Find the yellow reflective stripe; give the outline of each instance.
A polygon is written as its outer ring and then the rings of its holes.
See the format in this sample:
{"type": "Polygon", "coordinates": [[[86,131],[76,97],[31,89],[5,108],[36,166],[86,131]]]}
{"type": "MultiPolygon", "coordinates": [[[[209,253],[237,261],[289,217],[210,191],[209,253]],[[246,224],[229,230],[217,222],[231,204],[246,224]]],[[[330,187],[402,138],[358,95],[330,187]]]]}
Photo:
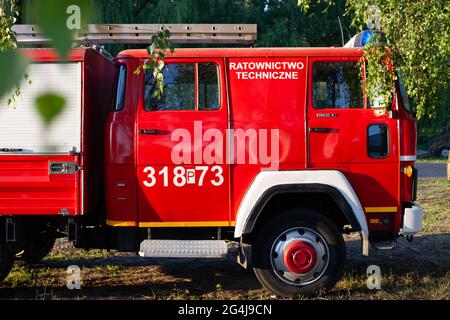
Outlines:
{"type": "Polygon", "coordinates": [[[234,221],[230,222],[226,221],[200,221],[178,222],[139,222],[139,224],[133,221],[120,221],[106,220],[107,225],[118,227],[137,227],[135,226],[144,227],[223,227],[236,226],[234,221]]]}
{"type": "Polygon", "coordinates": [[[396,213],[397,211],[397,207],[366,207],[364,208],[367,213],[396,213]]]}
{"type": "Polygon", "coordinates": [[[139,227],[223,227],[234,226],[235,224],[234,222],[222,221],[190,221],[188,222],[141,222],[139,223],[139,227]]]}
{"type": "Polygon", "coordinates": [[[116,227],[133,227],[137,226],[137,223],[134,221],[120,221],[106,220],[107,225],[113,226],[116,227]]]}

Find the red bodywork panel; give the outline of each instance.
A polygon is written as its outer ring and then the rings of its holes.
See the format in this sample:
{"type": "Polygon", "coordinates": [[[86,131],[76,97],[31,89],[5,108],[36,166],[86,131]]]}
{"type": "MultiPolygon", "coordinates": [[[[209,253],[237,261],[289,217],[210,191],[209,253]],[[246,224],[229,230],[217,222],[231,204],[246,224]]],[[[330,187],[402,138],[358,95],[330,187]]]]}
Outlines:
{"type": "MultiPolygon", "coordinates": [[[[125,64],[128,70],[125,108],[110,115],[106,131],[108,149],[106,153],[107,169],[107,217],[109,225],[150,227],[165,226],[233,226],[239,206],[247,190],[258,173],[266,168],[258,164],[222,164],[224,178],[221,187],[186,185],[182,187],[161,184],[166,166],[170,173],[176,165],[171,162],[170,152],[177,143],[170,140],[170,133],[179,128],[185,129],[193,136],[192,145],[204,151],[205,143],[193,133],[194,121],[203,121],[203,132],[208,128],[241,130],[252,129],[279,129],[279,157],[278,170],[331,169],[342,171],[353,186],[366,212],[369,229],[380,231],[398,231],[400,227],[403,202],[410,201],[410,186],[402,182],[404,178],[400,171],[400,156],[406,153],[416,154],[411,142],[415,133],[415,120],[407,115],[394,102],[393,116],[378,109],[316,109],[312,106],[311,88],[312,84],[311,68],[314,61],[358,61],[363,53],[359,48],[278,48],[232,49],[177,49],[175,54],[167,56],[165,63],[190,63],[211,62],[219,65],[221,106],[218,111],[166,111],[148,112],[143,109],[144,84],[142,75],[136,76],[132,73],[148,56],[146,50],[127,50],[118,54],[116,63],[125,64]],[[304,68],[299,69],[295,79],[271,79],[239,78],[238,71],[231,68],[234,63],[262,63],[290,62],[303,64],[304,68]],[[367,151],[367,132],[369,124],[383,124],[389,128],[389,155],[382,159],[369,158],[367,151]],[[315,126],[336,129],[330,133],[308,132],[315,126]],[[146,130],[154,130],[165,134],[147,135],[139,133],[146,130]],[[157,179],[150,189],[146,184],[152,181],[154,174],[157,179]],[[144,171],[147,167],[152,167],[154,172],[144,171]],[[333,112],[333,117],[321,116],[333,112]]],[[[199,162],[192,166],[182,164],[187,170],[205,163],[199,162]]],[[[250,156],[246,148],[246,158],[250,156]]]]}
{"type": "MultiPolygon", "coordinates": [[[[361,49],[347,48],[283,48],[233,49],[177,49],[175,54],[167,56],[165,63],[214,63],[218,66],[219,86],[219,109],[206,111],[164,111],[150,112],[144,110],[144,73],[134,75],[134,70],[140,66],[148,56],[146,50],[127,50],[117,55],[116,64],[125,64],[127,71],[124,109],[110,113],[114,78],[114,65],[95,51],[88,49],[75,49],[68,60],[83,62],[81,153],[74,155],[21,155],[0,157],[0,214],[60,214],[62,209],[69,214],[97,213],[101,223],[105,212],[108,225],[149,227],[168,226],[233,226],[237,211],[246,192],[260,170],[312,170],[331,169],[343,172],[351,184],[365,210],[370,230],[398,232],[401,223],[403,203],[411,201],[411,181],[401,173],[403,168],[414,162],[400,161],[401,156],[415,155],[415,118],[404,110],[399,97],[395,94],[392,114],[383,113],[380,109],[370,109],[365,105],[360,109],[315,109],[312,100],[312,64],[317,61],[358,61],[363,53],[361,49]],[[203,154],[210,146],[203,136],[213,129],[225,135],[229,132],[252,130],[270,132],[277,131],[279,142],[279,159],[273,168],[249,161],[240,164],[238,148],[244,149],[244,159],[250,159],[254,154],[249,150],[250,140],[239,147],[235,140],[217,150],[224,154],[227,161],[216,167],[202,158],[196,159],[197,152],[203,154]],[[370,124],[381,124],[388,127],[389,152],[387,157],[380,159],[369,158],[367,151],[367,131],[370,124]],[[256,78],[242,75],[236,65],[249,63],[272,64],[283,63],[279,71],[292,71],[296,74],[290,78],[256,78]],[[171,134],[180,128],[190,135],[188,157],[195,160],[189,164],[173,164],[171,151],[179,143],[171,138],[171,134]],[[68,161],[77,163],[82,170],[70,175],[48,175],[48,161],[68,161]],[[180,166],[195,173],[194,183],[175,184],[174,170],[180,166]],[[203,185],[199,187],[199,175],[206,166],[203,185]],[[331,129],[330,132],[313,131],[314,128],[331,129]],[[195,127],[196,122],[201,122],[201,128],[195,127]]],[[[58,55],[52,50],[25,50],[24,54],[37,63],[58,61],[58,55]]]]}
{"type": "MultiPolygon", "coordinates": [[[[0,215],[77,215],[89,213],[104,213],[103,187],[104,183],[104,138],[103,133],[107,115],[110,109],[114,74],[114,64],[94,50],[90,49],[74,49],[66,61],[75,62],[81,62],[82,87],[81,98],[81,152],[77,154],[34,154],[0,155],[0,215]],[[49,174],[49,162],[67,162],[76,163],[80,170],[71,174],[49,174]]],[[[26,56],[33,62],[43,63],[60,61],[56,51],[49,49],[28,49],[19,51],[26,56]]]]}
{"type": "Polygon", "coordinates": [[[78,162],[77,156],[39,156],[31,155],[29,156],[0,156],[0,214],[5,215],[45,215],[58,214],[61,209],[66,209],[68,214],[80,214],[79,183],[79,174],[49,175],[49,162],[78,162]]]}

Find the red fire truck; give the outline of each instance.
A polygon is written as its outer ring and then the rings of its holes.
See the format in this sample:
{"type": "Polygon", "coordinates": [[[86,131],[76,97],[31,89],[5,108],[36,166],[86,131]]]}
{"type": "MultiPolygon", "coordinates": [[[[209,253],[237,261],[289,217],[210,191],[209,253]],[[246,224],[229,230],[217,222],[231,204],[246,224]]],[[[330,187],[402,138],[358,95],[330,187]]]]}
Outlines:
{"type": "Polygon", "coordinates": [[[416,122],[400,79],[396,82],[389,109],[369,99],[364,87],[366,72],[358,63],[363,53],[360,47],[347,48],[223,48],[179,49],[165,58],[163,97],[156,96],[156,82],[152,72],[133,72],[149,58],[146,50],[125,50],[112,59],[95,48],[74,49],[68,61],[61,62],[52,49],[26,49],[21,52],[33,61],[29,70],[32,85],[24,84],[16,107],[2,107],[0,111],[0,278],[5,279],[18,255],[27,262],[37,262],[50,251],[56,238],[67,237],[79,248],[113,249],[138,253],[143,257],[221,257],[227,253],[229,240],[239,242],[238,261],[246,267],[248,259],[243,244],[251,245],[251,263],[258,279],[267,289],[280,296],[310,295],[331,289],[342,274],[346,250],[343,234],[354,232],[361,234],[362,254],[369,255],[369,244],[378,249],[390,247],[401,234],[409,239],[421,228],[422,210],[415,202],[417,181],[416,158],[416,122]],[[32,106],[33,97],[49,89],[56,90],[66,97],[67,105],[59,119],[49,127],[44,127],[32,106]]]}

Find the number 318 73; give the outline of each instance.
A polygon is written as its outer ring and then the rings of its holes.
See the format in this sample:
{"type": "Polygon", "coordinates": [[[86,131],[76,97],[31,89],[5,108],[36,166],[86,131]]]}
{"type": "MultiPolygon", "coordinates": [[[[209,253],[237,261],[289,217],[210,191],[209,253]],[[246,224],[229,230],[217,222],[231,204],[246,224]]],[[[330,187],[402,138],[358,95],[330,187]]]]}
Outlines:
{"type": "Polygon", "coordinates": [[[224,182],[223,170],[221,166],[216,165],[211,167],[207,166],[196,166],[193,168],[186,168],[182,166],[176,166],[170,171],[168,166],[163,167],[157,172],[155,168],[151,166],[144,167],[143,171],[147,176],[143,183],[147,187],[153,187],[162,179],[164,187],[167,187],[172,184],[177,187],[182,187],[186,185],[191,185],[204,186],[205,183],[209,183],[214,186],[221,186],[224,182]],[[212,173],[212,178],[209,173],[212,173]]]}

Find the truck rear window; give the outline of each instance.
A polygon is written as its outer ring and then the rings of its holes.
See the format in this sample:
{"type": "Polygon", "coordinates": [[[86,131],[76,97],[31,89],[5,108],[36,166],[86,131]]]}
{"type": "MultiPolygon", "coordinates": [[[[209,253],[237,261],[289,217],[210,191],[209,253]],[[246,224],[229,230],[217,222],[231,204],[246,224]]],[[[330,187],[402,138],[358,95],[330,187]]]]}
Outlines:
{"type": "Polygon", "coordinates": [[[367,149],[369,157],[374,158],[384,158],[388,156],[389,152],[389,138],[388,127],[383,124],[373,124],[368,127],[367,134],[367,149]]]}
{"type": "Polygon", "coordinates": [[[198,89],[199,101],[198,110],[214,110],[219,109],[219,97],[218,66],[214,63],[198,63],[198,76],[199,80],[198,89]]]}
{"type": "Polygon", "coordinates": [[[313,64],[313,106],[318,109],[333,108],[363,108],[363,89],[360,77],[360,71],[356,62],[317,62],[313,64]]]}

